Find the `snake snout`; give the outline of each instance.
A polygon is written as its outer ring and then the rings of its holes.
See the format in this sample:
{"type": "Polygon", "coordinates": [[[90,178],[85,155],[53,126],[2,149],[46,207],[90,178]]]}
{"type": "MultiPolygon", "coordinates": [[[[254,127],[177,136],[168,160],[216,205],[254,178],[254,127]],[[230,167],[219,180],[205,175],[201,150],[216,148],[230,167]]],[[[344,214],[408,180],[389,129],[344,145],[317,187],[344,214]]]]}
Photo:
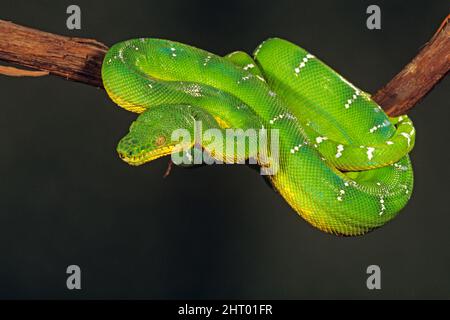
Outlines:
{"type": "Polygon", "coordinates": [[[119,155],[119,157],[123,159],[125,158],[132,157],[135,153],[138,145],[138,141],[134,138],[130,136],[125,136],[125,137],[121,139],[117,147],[117,151],[119,155]]]}

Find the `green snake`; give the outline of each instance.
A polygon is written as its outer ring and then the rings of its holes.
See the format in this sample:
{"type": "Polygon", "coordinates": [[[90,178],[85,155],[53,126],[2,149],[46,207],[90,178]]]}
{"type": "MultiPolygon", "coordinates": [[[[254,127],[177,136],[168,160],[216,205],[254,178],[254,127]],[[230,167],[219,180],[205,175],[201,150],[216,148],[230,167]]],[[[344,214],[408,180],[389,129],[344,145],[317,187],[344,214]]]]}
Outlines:
{"type": "MultiPolygon", "coordinates": [[[[195,122],[202,121],[202,129],[214,129],[224,133],[229,128],[260,129],[278,133],[278,170],[268,178],[274,187],[296,212],[311,224],[323,231],[339,235],[360,235],[383,225],[397,215],[409,200],[413,186],[413,173],[409,155],[415,140],[415,130],[411,121],[407,116],[391,118],[371,99],[370,95],[357,88],[309,52],[285,40],[273,37],[260,44],[252,56],[240,51],[222,57],[194,47],[168,40],[144,38],[117,43],[108,50],[102,66],[102,77],[105,89],[112,100],[123,108],[140,114],[125,137],[119,142],[117,150],[122,159],[132,165],[139,165],[176,152],[188,152],[195,149],[195,141],[180,149],[180,144],[172,139],[173,130],[184,128],[194,135],[195,122]]],[[[246,159],[250,157],[249,149],[213,152],[206,143],[200,145],[216,159],[246,159]]],[[[268,152],[264,157],[273,161],[268,152]]]]}

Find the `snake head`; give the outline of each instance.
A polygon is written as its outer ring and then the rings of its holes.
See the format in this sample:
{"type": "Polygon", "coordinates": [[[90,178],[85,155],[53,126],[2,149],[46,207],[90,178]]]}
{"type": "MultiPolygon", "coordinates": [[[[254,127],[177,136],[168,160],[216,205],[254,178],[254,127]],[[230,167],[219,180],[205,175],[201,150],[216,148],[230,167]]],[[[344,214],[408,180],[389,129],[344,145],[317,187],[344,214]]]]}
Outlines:
{"type": "Polygon", "coordinates": [[[148,109],[137,118],[130,127],[129,133],[121,139],[117,147],[117,151],[121,159],[131,165],[140,165],[145,163],[170,154],[179,148],[184,149],[192,146],[189,142],[180,144],[179,140],[172,140],[173,131],[185,127],[193,127],[190,121],[194,118],[187,117],[183,111],[187,107],[181,106],[159,106],[148,109]]]}
{"type": "Polygon", "coordinates": [[[132,124],[129,133],[121,139],[117,147],[117,151],[121,159],[131,165],[139,165],[153,160],[170,154],[175,146],[175,142],[171,141],[171,132],[164,125],[164,121],[157,121],[157,119],[152,119],[156,121],[147,121],[150,119],[144,119],[140,117],[132,124]]]}

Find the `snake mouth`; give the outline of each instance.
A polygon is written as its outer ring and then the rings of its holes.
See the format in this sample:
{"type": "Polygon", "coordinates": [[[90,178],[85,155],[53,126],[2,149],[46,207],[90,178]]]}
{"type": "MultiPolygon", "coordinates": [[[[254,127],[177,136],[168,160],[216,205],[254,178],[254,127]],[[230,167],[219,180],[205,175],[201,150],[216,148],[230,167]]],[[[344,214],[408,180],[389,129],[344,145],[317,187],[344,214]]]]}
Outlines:
{"type": "Polygon", "coordinates": [[[136,166],[141,165],[146,163],[164,156],[170,155],[174,150],[174,146],[167,146],[153,150],[147,151],[142,151],[136,154],[132,152],[123,150],[117,150],[119,157],[124,161],[131,165],[136,166]]]}

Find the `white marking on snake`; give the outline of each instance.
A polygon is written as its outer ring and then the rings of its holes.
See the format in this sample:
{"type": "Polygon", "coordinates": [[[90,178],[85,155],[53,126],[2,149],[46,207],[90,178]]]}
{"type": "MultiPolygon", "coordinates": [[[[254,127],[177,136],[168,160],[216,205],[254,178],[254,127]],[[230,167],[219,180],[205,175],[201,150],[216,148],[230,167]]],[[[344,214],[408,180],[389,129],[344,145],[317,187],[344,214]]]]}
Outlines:
{"type": "Polygon", "coordinates": [[[380,216],[383,214],[386,209],[385,204],[384,206],[384,201],[383,197],[380,197],[381,211],[379,213],[380,216]]]}
{"type": "Polygon", "coordinates": [[[391,165],[393,166],[398,170],[406,171],[407,169],[407,167],[399,164],[398,163],[395,163],[391,165]]]}
{"type": "Polygon", "coordinates": [[[407,139],[407,143],[409,147],[410,146],[411,140],[411,136],[407,133],[402,132],[401,135],[407,139]]]}
{"type": "Polygon", "coordinates": [[[195,97],[199,97],[202,96],[202,87],[197,84],[193,84],[189,85],[184,88],[184,92],[190,95],[195,97]]]}
{"type": "Polygon", "coordinates": [[[373,153],[375,150],[375,148],[371,147],[367,147],[367,152],[368,160],[371,160],[373,157],[373,153]]]}
{"type": "Polygon", "coordinates": [[[256,75],[256,77],[260,80],[264,82],[266,82],[266,80],[262,77],[260,75],[256,75]]]}
{"type": "Polygon", "coordinates": [[[357,88],[351,83],[346,79],[340,75],[339,74],[340,79],[349,86],[355,90],[355,92],[360,90],[357,88]]]}
{"type": "Polygon", "coordinates": [[[386,127],[390,125],[391,123],[387,120],[384,121],[380,124],[376,125],[369,130],[370,133],[372,133],[379,129],[383,127],[386,127]]]}
{"type": "Polygon", "coordinates": [[[265,41],[263,41],[257,48],[254,53],[254,57],[256,57],[258,54],[263,45],[264,45],[265,41]]]}
{"type": "Polygon", "coordinates": [[[125,62],[123,56],[123,52],[124,48],[120,48],[122,49],[119,49],[118,55],[120,60],[123,62],[125,62]]]}
{"type": "Polygon", "coordinates": [[[355,89],[355,91],[351,98],[352,99],[348,99],[344,106],[346,109],[350,108],[351,104],[355,102],[355,101],[361,93],[361,92],[359,89],[355,89]]]}
{"type": "Polygon", "coordinates": [[[299,150],[302,146],[302,144],[300,144],[298,145],[293,147],[293,148],[289,151],[293,154],[298,151],[299,151],[299,150]]]}
{"type": "Polygon", "coordinates": [[[272,124],[279,120],[280,120],[286,117],[287,120],[296,120],[296,117],[290,113],[281,113],[270,120],[269,123],[272,124]]]}
{"type": "Polygon", "coordinates": [[[207,56],[204,61],[203,66],[206,66],[210,59],[211,59],[211,55],[207,55],[207,56]]]}
{"type": "Polygon", "coordinates": [[[401,186],[405,189],[405,193],[408,194],[409,193],[408,186],[407,185],[403,185],[401,186]]]}
{"type": "Polygon", "coordinates": [[[341,144],[340,143],[337,147],[337,152],[335,156],[337,158],[341,157],[342,155],[342,151],[344,151],[344,146],[341,144]]]}
{"type": "Polygon", "coordinates": [[[298,66],[299,67],[294,68],[294,72],[297,77],[301,69],[305,67],[307,63],[310,59],[314,58],[314,56],[310,54],[307,54],[306,56],[302,58],[302,60],[298,66]]]}
{"type": "Polygon", "coordinates": [[[316,137],[316,143],[319,144],[323,142],[323,141],[328,139],[328,138],[324,136],[325,137],[318,136],[320,137],[316,137]]]}

